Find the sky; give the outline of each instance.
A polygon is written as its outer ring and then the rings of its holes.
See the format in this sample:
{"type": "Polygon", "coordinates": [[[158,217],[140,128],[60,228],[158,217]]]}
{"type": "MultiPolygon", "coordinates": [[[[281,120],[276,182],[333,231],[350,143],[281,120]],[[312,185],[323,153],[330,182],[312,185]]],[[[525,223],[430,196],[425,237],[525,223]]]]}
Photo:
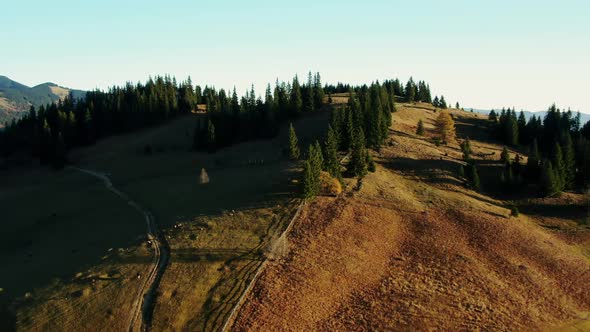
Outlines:
{"type": "Polygon", "coordinates": [[[63,86],[86,90],[146,80],[150,75],[171,74],[181,81],[190,75],[194,83],[245,92],[252,83],[261,94],[268,83],[278,80],[289,80],[296,74],[305,78],[308,71],[320,72],[324,82],[366,83],[392,78],[424,80],[430,83],[433,94],[444,95],[448,103],[458,101],[462,106],[483,109],[506,107],[535,111],[544,110],[554,102],[560,107],[590,113],[590,95],[588,91],[590,79],[590,2],[585,0],[537,1],[502,0],[390,1],[309,0],[289,1],[167,1],[136,0],[66,1],[4,1],[0,15],[0,74],[30,86],[51,81],[63,86]]]}

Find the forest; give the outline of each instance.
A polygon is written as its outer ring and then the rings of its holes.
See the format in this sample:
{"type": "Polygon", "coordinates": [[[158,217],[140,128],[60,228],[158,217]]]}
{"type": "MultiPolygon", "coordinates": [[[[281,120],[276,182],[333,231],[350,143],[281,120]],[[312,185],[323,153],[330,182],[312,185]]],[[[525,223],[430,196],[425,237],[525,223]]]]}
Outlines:
{"type": "MultiPolygon", "coordinates": [[[[377,147],[385,137],[381,121],[382,117],[388,118],[394,107],[395,98],[412,102],[417,101],[432,102],[429,85],[422,81],[415,83],[412,78],[404,85],[397,79],[373,83],[370,88],[366,85],[353,87],[342,83],[322,86],[320,74],[310,72],[306,82],[301,82],[296,75],[290,82],[276,82],[274,86],[268,85],[263,96],[257,94],[253,87],[239,98],[235,88],[231,92],[213,87],[194,85],[190,77],[181,83],[171,76],[159,76],[148,79],[146,83],[128,83],[123,87],[116,86],[104,91],[97,90],[88,92],[83,98],[76,98],[72,95],[58,101],[38,108],[32,107],[26,116],[10,123],[0,135],[0,153],[5,156],[24,151],[39,159],[41,165],[52,165],[57,168],[63,167],[67,162],[68,151],[77,147],[88,146],[105,137],[132,132],[144,128],[158,125],[184,114],[197,113],[192,145],[195,150],[206,150],[212,153],[217,149],[244,141],[274,137],[278,132],[280,123],[320,109],[330,103],[332,94],[345,92],[355,96],[350,109],[359,111],[355,118],[348,115],[342,115],[342,120],[361,122],[368,146],[377,147]]],[[[346,148],[348,140],[344,138],[341,146],[346,148]]],[[[338,123],[336,130],[347,130],[338,123]]]]}

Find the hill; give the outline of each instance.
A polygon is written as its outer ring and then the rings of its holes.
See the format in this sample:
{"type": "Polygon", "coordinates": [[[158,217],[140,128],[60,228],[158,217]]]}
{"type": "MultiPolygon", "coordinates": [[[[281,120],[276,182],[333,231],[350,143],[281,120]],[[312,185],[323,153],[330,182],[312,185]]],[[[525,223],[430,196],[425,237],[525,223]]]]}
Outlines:
{"type": "Polygon", "coordinates": [[[459,137],[470,137],[482,179],[483,193],[466,189],[457,173],[462,154],[457,145],[437,146],[429,139],[436,114],[431,105],[417,105],[399,105],[390,134],[393,141],[376,156],[377,171],[364,178],[359,190],[349,188],[346,194],[336,198],[322,197],[305,206],[288,238],[290,254],[267,265],[240,310],[233,327],[235,331],[315,330],[499,330],[588,329],[588,312],[590,308],[590,291],[585,287],[590,281],[590,231],[582,221],[585,217],[584,195],[568,193],[556,198],[505,201],[491,190],[495,178],[487,175],[501,167],[497,159],[502,148],[486,135],[484,116],[452,109],[459,137]],[[424,119],[427,137],[414,135],[418,119],[424,119]],[[515,203],[521,210],[520,217],[511,217],[509,209],[515,203]]]}
{"type": "Polygon", "coordinates": [[[12,80],[5,76],[0,76],[0,126],[7,122],[20,117],[24,112],[28,111],[32,104],[36,107],[54,102],[65,97],[72,91],[76,98],[83,97],[86,92],[79,90],[75,90],[59,86],[54,83],[45,83],[32,87],[27,86],[12,80]]]}

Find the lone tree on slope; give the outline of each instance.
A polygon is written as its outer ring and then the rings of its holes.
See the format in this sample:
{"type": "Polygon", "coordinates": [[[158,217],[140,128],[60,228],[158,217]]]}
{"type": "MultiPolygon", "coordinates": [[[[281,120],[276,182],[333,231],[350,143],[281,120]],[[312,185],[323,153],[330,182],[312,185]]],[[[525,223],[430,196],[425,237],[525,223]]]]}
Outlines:
{"type": "Polygon", "coordinates": [[[441,141],[446,144],[451,143],[455,141],[455,126],[454,122],[452,118],[448,112],[441,112],[438,116],[436,120],[435,126],[436,126],[437,133],[441,141]]]}

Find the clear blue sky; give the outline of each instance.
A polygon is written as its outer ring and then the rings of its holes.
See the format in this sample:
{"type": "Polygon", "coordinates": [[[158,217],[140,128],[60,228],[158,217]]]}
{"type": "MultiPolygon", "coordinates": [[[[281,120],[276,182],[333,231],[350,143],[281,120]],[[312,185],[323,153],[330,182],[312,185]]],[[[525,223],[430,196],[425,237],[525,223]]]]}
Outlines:
{"type": "Polygon", "coordinates": [[[450,102],[458,101],[465,106],[483,108],[510,106],[532,110],[543,110],[552,103],[590,113],[590,3],[584,0],[538,1],[499,0],[493,1],[428,1],[320,1],[304,0],[284,2],[274,1],[133,1],[112,0],[90,1],[22,1],[5,2],[0,13],[0,73],[30,86],[49,81],[65,86],[83,89],[102,88],[146,79],[150,75],[169,73],[181,79],[190,75],[195,82],[244,91],[252,83],[262,92],[267,82],[290,79],[294,74],[305,75],[308,70],[321,72],[324,81],[358,83],[395,77],[405,80],[410,76],[430,82],[435,94],[444,94],[450,102]]]}

